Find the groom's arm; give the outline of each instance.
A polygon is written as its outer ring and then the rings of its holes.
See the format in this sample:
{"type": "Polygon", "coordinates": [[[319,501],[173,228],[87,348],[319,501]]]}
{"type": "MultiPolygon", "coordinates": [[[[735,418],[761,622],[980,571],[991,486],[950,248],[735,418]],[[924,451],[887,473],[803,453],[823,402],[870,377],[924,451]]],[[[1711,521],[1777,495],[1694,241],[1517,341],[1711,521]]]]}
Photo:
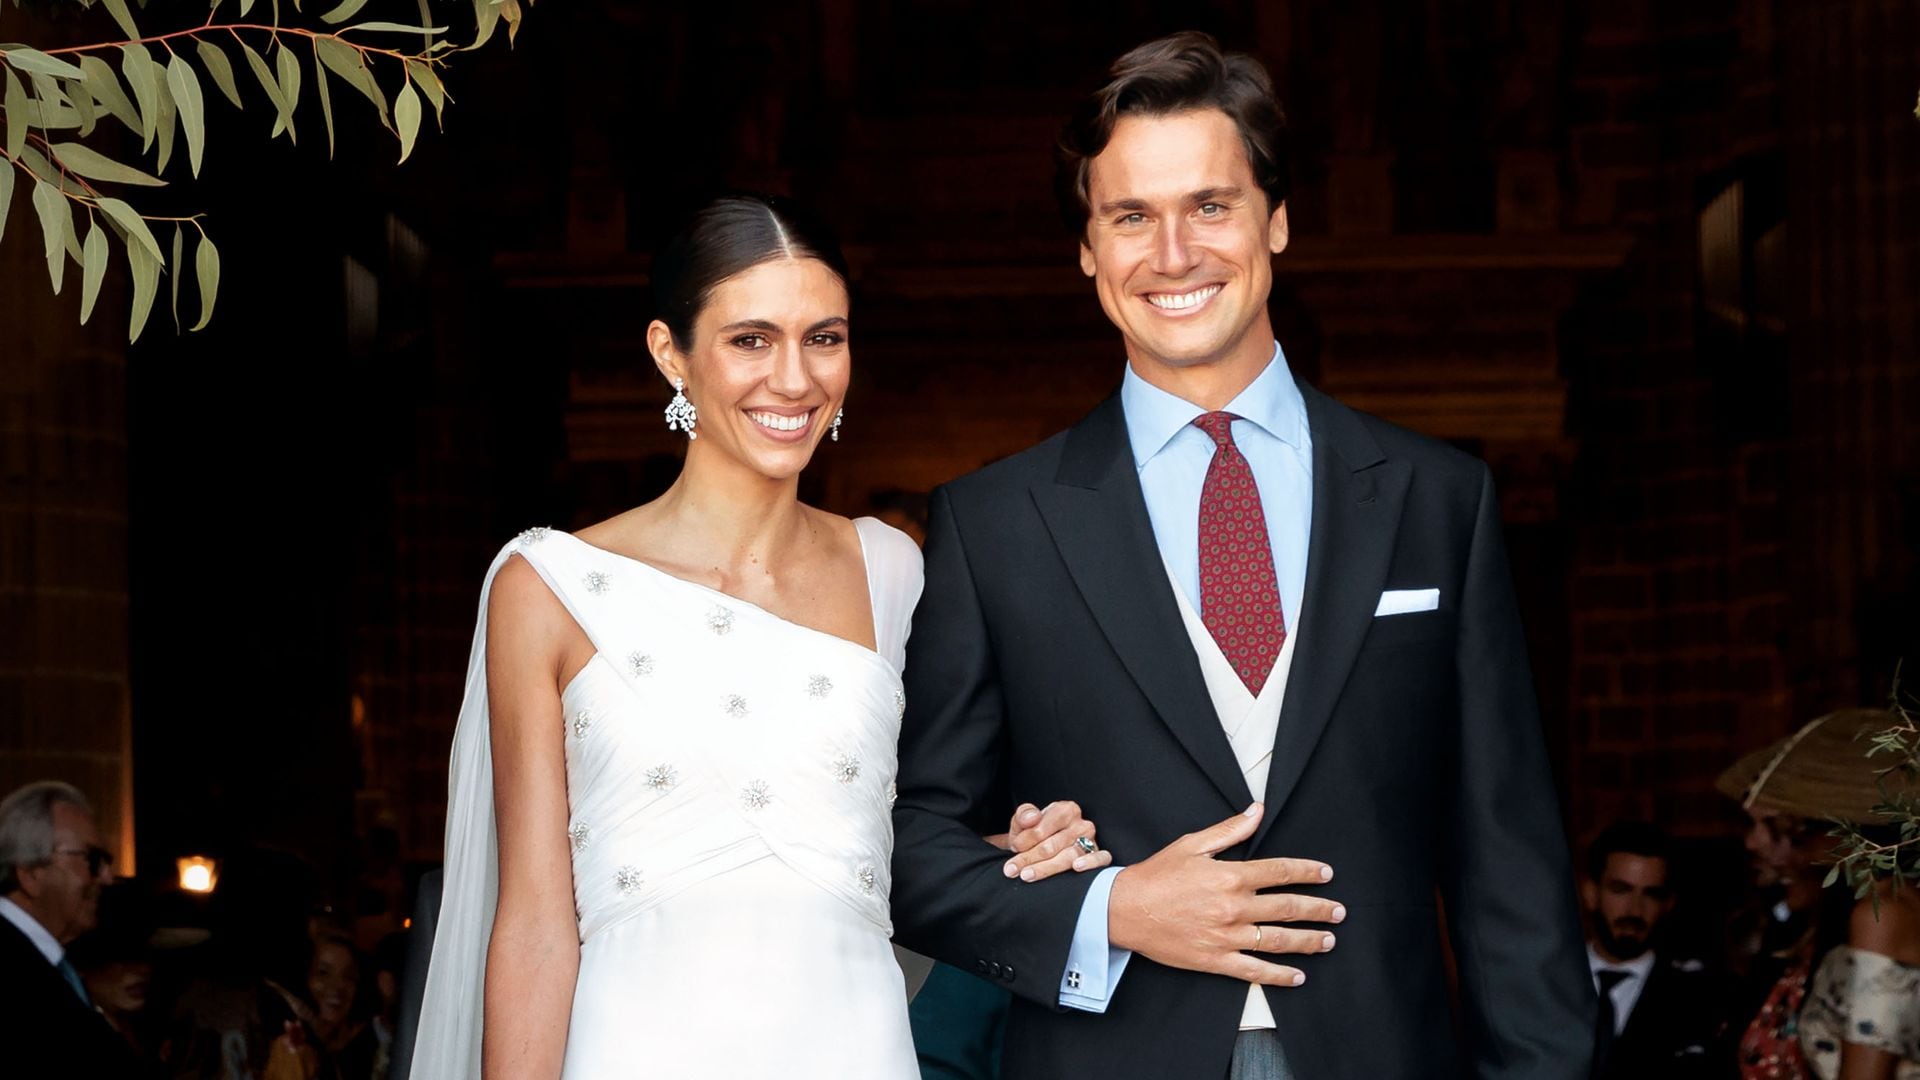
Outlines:
{"type": "Polygon", "coordinates": [[[1063,874],[1031,884],[1004,876],[1006,853],[982,840],[1007,808],[1009,738],[1006,705],[995,648],[947,488],[932,493],[925,557],[925,588],[914,621],[905,679],[907,704],[900,741],[892,904],[897,939],[903,944],[1050,1007],[1059,1008],[1063,977],[1083,902],[1099,875],[1063,874]]]}
{"type": "Polygon", "coordinates": [[[1596,1005],[1580,936],[1570,867],[1549,768],[1504,541],[1498,501],[1490,475],[1482,465],[1478,505],[1462,588],[1457,649],[1459,741],[1442,890],[1458,961],[1471,1076],[1542,1080],[1584,1080],[1588,1073],[1596,1005]]]}

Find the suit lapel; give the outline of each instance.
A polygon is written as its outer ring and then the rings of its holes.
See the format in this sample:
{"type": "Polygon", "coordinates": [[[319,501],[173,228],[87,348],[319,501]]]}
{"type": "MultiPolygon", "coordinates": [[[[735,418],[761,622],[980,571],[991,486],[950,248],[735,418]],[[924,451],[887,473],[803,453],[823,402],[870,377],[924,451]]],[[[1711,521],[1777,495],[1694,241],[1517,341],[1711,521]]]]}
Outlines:
{"type": "Polygon", "coordinates": [[[1625,1027],[1612,1045],[1609,1061],[1631,1060],[1636,1056],[1646,1053],[1656,1041],[1662,1021],[1674,1008],[1666,1000],[1669,987],[1664,964],[1657,959],[1649,973],[1647,981],[1627,1018],[1625,1027]],[[1640,1045],[1644,1043],[1650,1044],[1645,1050],[1640,1045]]]}
{"type": "Polygon", "coordinates": [[[77,1008],[97,1017],[98,1013],[80,998],[57,966],[48,962],[45,956],[27,936],[9,921],[0,918],[0,969],[7,970],[11,975],[39,982],[38,993],[43,999],[60,1002],[59,1008],[70,1009],[77,1008]]]}
{"type": "Polygon", "coordinates": [[[1281,712],[1265,798],[1266,811],[1254,841],[1256,851],[1294,791],[1328,723],[1369,626],[1389,570],[1411,468],[1405,461],[1388,461],[1353,412],[1302,383],[1313,442],[1313,507],[1299,639],[1281,712]]]}
{"type": "Polygon", "coordinates": [[[1148,701],[1215,787],[1234,807],[1244,807],[1253,799],[1211,701],[1158,550],[1132,458],[1120,399],[1116,394],[1069,432],[1056,477],[1034,484],[1032,495],[1066,566],[1103,633],[1148,701]]]}

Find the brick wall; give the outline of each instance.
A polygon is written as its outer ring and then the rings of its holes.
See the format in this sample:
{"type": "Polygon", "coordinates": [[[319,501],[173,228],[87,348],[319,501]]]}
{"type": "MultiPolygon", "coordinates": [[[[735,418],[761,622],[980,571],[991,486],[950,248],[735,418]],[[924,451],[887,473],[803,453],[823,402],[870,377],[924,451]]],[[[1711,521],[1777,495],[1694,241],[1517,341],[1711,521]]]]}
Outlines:
{"type": "MultiPolygon", "coordinates": [[[[0,794],[29,781],[55,777],[76,784],[89,796],[120,869],[133,864],[132,746],[128,662],[128,451],[124,326],[124,287],[110,276],[89,327],[78,325],[80,273],[69,261],[62,296],[52,295],[38,229],[22,183],[12,203],[7,241],[0,245],[0,794]]],[[[46,41],[69,31],[0,5],[0,38],[46,41]]]]}
{"type": "Polygon", "coordinates": [[[1589,4],[1570,55],[1569,227],[1628,229],[1638,240],[1625,268],[1590,290],[1563,327],[1572,397],[1568,427],[1582,448],[1564,503],[1575,535],[1571,588],[1573,653],[1571,786],[1574,831],[1583,836],[1615,816],[1651,817],[1683,833],[1712,834],[1728,828],[1732,807],[1710,785],[1739,752],[1781,733],[1792,720],[1783,629],[1788,598],[1782,437],[1746,435],[1756,417],[1729,424],[1715,402],[1725,391],[1699,332],[1698,215],[1717,175],[1778,144],[1776,110],[1769,110],[1774,43],[1764,28],[1765,4],[1707,5],[1589,4]]]}

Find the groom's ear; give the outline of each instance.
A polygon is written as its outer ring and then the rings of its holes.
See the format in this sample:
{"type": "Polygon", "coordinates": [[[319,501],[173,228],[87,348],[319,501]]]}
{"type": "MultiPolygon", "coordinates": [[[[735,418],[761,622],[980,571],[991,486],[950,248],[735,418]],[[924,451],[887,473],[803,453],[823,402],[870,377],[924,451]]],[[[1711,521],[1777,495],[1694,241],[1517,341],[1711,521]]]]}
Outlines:
{"type": "Polygon", "coordinates": [[[1090,278],[1096,277],[1096,264],[1094,255],[1088,243],[1083,239],[1079,245],[1079,263],[1084,275],[1090,278]]]}
{"type": "Polygon", "coordinates": [[[682,358],[674,347],[671,332],[664,322],[656,319],[649,324],[646,334],[647,347],[651,358],[662,375],[671,384],[676,378],[685,379],[685,373],[682,358]]]}
{"type": "Polygon", "coordinates": [[[1278,255],[1287,247],[1289,234],[1286,205],[1283,200],[1274,210],[1269,220],[1269,246],[1272,254],[1278,255]]]}

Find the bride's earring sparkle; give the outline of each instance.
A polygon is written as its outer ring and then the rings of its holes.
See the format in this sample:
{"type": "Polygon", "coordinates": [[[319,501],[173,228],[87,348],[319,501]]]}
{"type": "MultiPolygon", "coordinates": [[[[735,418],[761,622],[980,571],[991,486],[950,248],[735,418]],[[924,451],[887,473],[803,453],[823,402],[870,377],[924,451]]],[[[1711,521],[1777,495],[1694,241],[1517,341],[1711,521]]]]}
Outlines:
{"type": "Polygon", "coordinates": [[[676,377],[673,381],[676,393],[665,409],[666,424],[670,431],[684,431],[690,441],[698,438],[695,428],[697,417],[696,409],[684,393],[684,380],[676,377]]]}
{"type": "Polygon", "coordinates": [[[830,428],[830,436],[831,440],[837,442],[840,438],[840,431],[844,414],[844,408],[836,409],[836,413],[831,423],[830,428]]]}

